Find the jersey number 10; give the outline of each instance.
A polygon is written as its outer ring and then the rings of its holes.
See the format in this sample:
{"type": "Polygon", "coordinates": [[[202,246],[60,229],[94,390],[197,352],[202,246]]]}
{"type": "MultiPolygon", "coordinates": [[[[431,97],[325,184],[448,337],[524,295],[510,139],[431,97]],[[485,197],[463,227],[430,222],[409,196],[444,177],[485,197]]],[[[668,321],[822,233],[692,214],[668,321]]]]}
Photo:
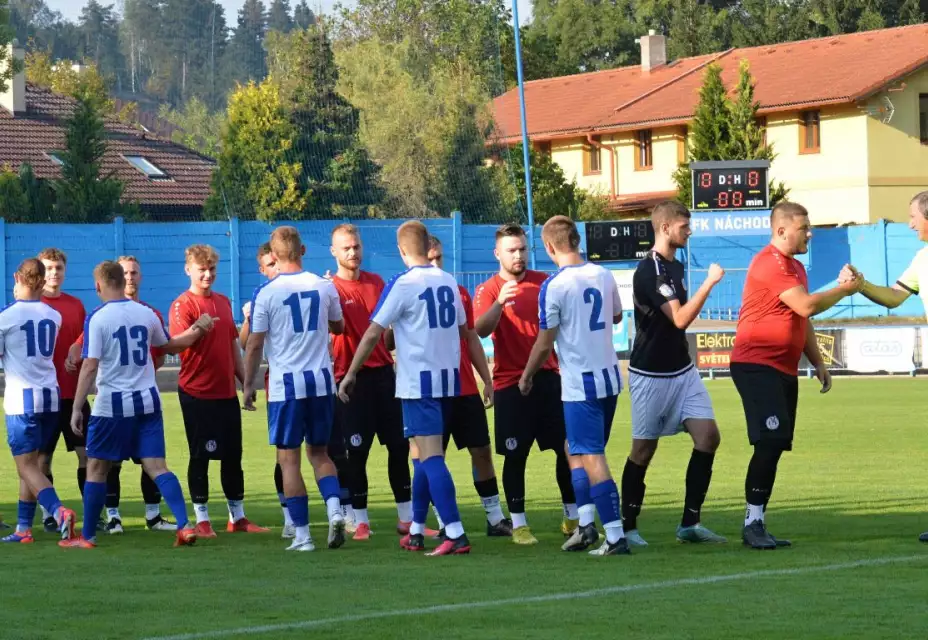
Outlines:
{"type": "Polygon", "coordinates": [[[19,327],[26,333],[26,339],[27,357],[36,357],[37,350],[44,357],[49,357],[53,354],[57,328],[55,324],[52,320],[45,319],[38,322],[37,330],[35,320],[30,320],[19,327]]]}
{"type": "Polygon", "coordinates": [[[447,328],[453,326],[456,317],[454,302],[454,295],[452,289],[447,286],[442,286],[437,288],[437,296],[435,291],[430,288],[426,289],[418,298],[426,302],[429,327],[433,329],[438,327],[447,328]]]}

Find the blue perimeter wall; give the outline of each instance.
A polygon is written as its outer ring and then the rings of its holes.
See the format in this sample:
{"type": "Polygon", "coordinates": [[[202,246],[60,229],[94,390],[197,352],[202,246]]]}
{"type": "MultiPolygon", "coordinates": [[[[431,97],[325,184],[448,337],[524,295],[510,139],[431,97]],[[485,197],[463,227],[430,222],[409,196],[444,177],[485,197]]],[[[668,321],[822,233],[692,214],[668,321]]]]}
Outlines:
{"type": "MultiPolygon", "coordinates": [[[[211,244],[221,253],[216,290],[230,297],[237,320],[241,320],[241,307],[261,281],[255,258],[259,244],[265,242],[274,226],[260,222],[242,222],[235,220],[219,222],[169,223],[125,223],[121,220],[101,225],[6,224],[0,219],[0,277],[5,284],[3,304],[12,300],[13,273],[21,261],[50,246],[61,248],[68,256],[67,292],[80,298],[89,310],[99,304],[93,289],[92,270],[97,263],[123,255],[136,255],[143,267],[142,299],[166,314],[173,300],[190,285],[183,268],[184,248],[195,243],[211,244]]],[[[809,269],[810,290],[833,287],[839,270],[849,261],[861,270],[872,283],[892,285],[922,245],[905,224],[879,223],[873,225],[815,230],[809,254],[803,258],[809,269]]],[[[680,259],[690,267],[691,289],[699,285],[709,264],[715,261],[729,270],[725,284],[715,290],[706,308],[735,308],[739,305],[744,272],[754,254],[767,243],[766,231],[757,235],[713,236],[693,235],[688,252],[681,252],[680,259]]],[[[445,269],[458,275],[460,282],[471,291],[499,268],[493,254],[495,225],[462,225],[458,216],[423,221],[444,245],[445,269]]],[[[354,221],[364,238],[364,268],[388,278],[404,268],[396,247],[395,232],[401,220],[354,221]]],[[[329,251],[330,231],[339,221],[293,222],[302,234],[307,251],[304,267],[320,274],[336,268],[329,251]]],[[[858,317],[886,315],[888,311],[857,295],[830,311],[825,317],[858,317]]],[[[540,228],[536,228],[536,257],[538,270],[553,271],[554,266],[545,254],[540,238],[540,228]]],[[[892,315],[919,316],[925,312],[915,295],[900,308],[892,311],[892,315]]],[[[635,269],[636,261],[603,264],[612,270],[635,269]]],[[[582,246],[585,250],[585,231],[581,222],[582,246]]]]}

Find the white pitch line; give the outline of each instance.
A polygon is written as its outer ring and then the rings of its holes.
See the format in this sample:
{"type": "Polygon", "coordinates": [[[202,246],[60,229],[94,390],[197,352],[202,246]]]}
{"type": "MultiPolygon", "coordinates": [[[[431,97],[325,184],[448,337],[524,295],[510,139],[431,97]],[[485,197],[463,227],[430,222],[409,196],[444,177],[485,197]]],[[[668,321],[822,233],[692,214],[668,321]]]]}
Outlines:
{"type": "Polygon", "coordinates": [[[706,585],[761,578],[809,574],[903,563],[919,562],[928,560],[928,554],[877,558],[828,565],[765,570],[617,586],[584,591],[452,604],[433,605],[415,608],[391,610],[311,620],[164,636],[153,636],[143,640],[199,640],[284,631],[311,629],[333,625],[388,618],[452,612],[475,609],[591,598],[620,594],[685,586],[706,585]]]}

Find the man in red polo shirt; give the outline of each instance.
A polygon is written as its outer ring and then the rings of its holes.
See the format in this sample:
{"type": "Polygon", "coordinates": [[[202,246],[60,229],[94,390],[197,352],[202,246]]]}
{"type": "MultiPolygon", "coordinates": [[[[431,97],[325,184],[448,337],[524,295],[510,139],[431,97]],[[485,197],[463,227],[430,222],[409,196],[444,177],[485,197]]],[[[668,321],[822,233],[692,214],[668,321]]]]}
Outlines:
{"type": "MultiPolygon", "coordinates": [[[[176,531],[176,525],[162,518],[160,506],[162,495],[158,487],[148,474],[142,470],[140,484],[145,507],[146,525],[150,531],[176,531]]],[[[107,476],[106,513],[106,523],[105,530],[110,534],[122,534],[123,530],[119,509],[121,494],[121,463],[113,463],[107,476]]],[[[139,300],[139,289],[142,279],[141,266],[135,256],[120,256],[117,261],[123,269],[126,283],[125,291],[128,298],[150,308],[163,324],[163,317],[159,311],[139,300]]],[[[65,366],[68,372],[78,373],[81,365],[84,336],[83,331],[70,349],[65,366]]],[[[156,371],[163,365],[165,358],[164,350],[156,347],[150,347],[151,361],[156,371]]],[[[140,460],[135,459],[136,464],[141,464],[140,460]]]]}
{"type": "MultiPolygon", "coordinates": [[[[371,532],[368,511],[368,487],[367,462],[375,435],[382,446],[387,447],[387,465],[388,477],[397,507],[399,532],[405,535],[412,520],[411,483],[409,468],[409,445],[404,436],[400,401],[395,397],[394,359],[381,339],[358,375],[354,401],[346,404],[337,399],[330,455],[337,454],[338,444],[342,443],[347,450],[347,487],[350,491],[350,501],[346,501],[353,511],[354,540],[368,540],[371,532]]],[[[363,247],[359,231],[353,224],[341,224],[332,229],[330,250],[337,263],[337,272],[330,278],[338,292],[345,322],[343,334],[331,336],[335,379],[339,384],[349,367],[385,285],[378,275],[361,270],[363,247]]]]}
{"type": "Polygon", "coordinates": [[[214,319],[213,330],[193,346],[180,354],[181,366],[178,383],[178,393],[189,447],[188,484],[197,519],[196,532],[198,537],[216,537],[209,518],[207,505],[209,493],[208,472],[210,460],[221,460],[220,478],[229,508],[227,531],[253,533],[270,531],[252,524],[244,515],[244,476],[242,466],[242,420],[235,380],[244,381],[244,367],[236,328],[229,299],[211,289],[215,281],[219,254],[209,245],[193,245],[187,248],[185,271],[190,279],[190,288],[178,297],[172,305],[169,316],[171,336],[179,335],[191,327],[203,313],[214,319]]]}
{"type": "Polygon", "coordinates": [[[497,231],[494,253],[500,264],[500,272],[478,287],[476,293],[476,332],[481,337],[492,336],[494,345],[495,433],[496,452],[504,457],[503,484],[513,525],[513,541],[531,545],[537,542],[528,525],[525,513],[525,468],[533,444],[537,441],[540,451],[553,450],[556,456],[556,477],[564,507],[563,534],[569,536],[578,527],[579,517],[565,446],[566,438],[560,379],[556,357],[552,354],[535,377],[532,390],[528,396],[521,396],[518,385],[539,331],[539,297],[541,286],[548,277],[542,272],[528,270],[528,249],[524,230],[518,224],[504,224],[497,231]]]}
{"type": "Polygon", "coordinates": [[[831,389],[831,377],[819,350],[810,318],[828,309],[859,290],[860,281],[856,279],[843,282],[833,289],[818,293],[809,293],[807,276],[803,266],[794,256],[806,253],[812,233],[807,209],[797,203],[781,202],[771,212],[772,242],[755,256],[748,269],[730,368],[733,380],[743,403],[749,439],[755,450],[748,467],[745,487],[747,507],[742,537],[745,545],[757,549],[772,549],[790,546],[789,541],[777,539],[766,530],[765,513],[772,491],[781,453],[792,449],[798,402],[798,368],[803,352],[814,367],[824,394],[831,389]]]}
{"type": "MultiPolygon", "coordinates": [[[[87,459],[85,453],[85,438],[74,433],[69,424],[78,378],[77,372],[69,372],[65,366],[70,346],[82,332],[86,314],[83,305],[79,299],[62,291],[67,269],[67,255],[57,248],[47,248],[36,257],[45,265],[45,282],[42,301],[60,313],[62,320],[53,355],[60,395],[59,421],[56,430],[40,454],[46,476],[53,482],[51,463],[60,436],[63,436],[67,451],[76,453],[78,459],[77,476],[78,486],[82,496],[86,477],[87,459]]],[[[46,531],[57,531],[58,527],[52,514],[46,513],[43,507],[43,524],[46,531]]],[[[83,410],[85,433],[91,407],[85,403],[83,410]]]]}
{"type": "MultiPolygon", "coordinates": [[[[474,373],[475,367],[486,387],[493,385],[488,365],[474,328],[474,316],[472,300],[468,291],[463,286],[458,286],[466,316],[469,333],[467,340],[461,340],[460,385],[460,395],[451,398],[451,412],[445,414],[444,446],[446,450],[452,439],[459,450],[467,448],[471,456],[474,485],[485,511],[487,520],[487,535],[491,537],[509,537],[513,535],[512,522],[505,517],[501,508],[498,485],[491,449],[485,403],[481,398],[474,373]],[[470,352],[480,353],[480,359],[473,362],[470,352]],[[478,348],[471,350],[468,345],[468,341],[476,341],[478,348]]],[[[431,236],[428,258],[434,266],[443,269],[443,246],[438,238],[431,236]]],[[[439,517],[440,529],[444,528],[439,517]]]]}

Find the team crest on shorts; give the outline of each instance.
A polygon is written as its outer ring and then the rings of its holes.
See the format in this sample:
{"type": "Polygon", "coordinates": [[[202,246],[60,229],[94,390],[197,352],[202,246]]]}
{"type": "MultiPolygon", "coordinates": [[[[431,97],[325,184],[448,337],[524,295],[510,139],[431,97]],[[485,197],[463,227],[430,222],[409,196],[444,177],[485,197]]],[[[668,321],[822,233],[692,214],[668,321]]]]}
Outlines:
{"type": "Polygon", "coordinates": [[[516,438],[507,438],[505,442],[506,449],[510,451],[514,451],[518,446],[518,442],[516,438]]]}
{"type": "Polygon", "coordinates": [[[766,427],[772,431],[777,429],[780,425],[779,421],[777,416],[769,416],[766,421],[766,427]]]}
{"type": "Polygon", "coordinates": [[[206,443],[205,447],[208,452],[212,453],[216,451],[217,449],[217,442],[214,440],[210,440],[206,443]]]}
{"type": "Polygon", "coordinates": [[[361,446],[362,442],[362,436],[357,433],[351,436],[350,441],[351,445],[356,448],[361,446]]]}

